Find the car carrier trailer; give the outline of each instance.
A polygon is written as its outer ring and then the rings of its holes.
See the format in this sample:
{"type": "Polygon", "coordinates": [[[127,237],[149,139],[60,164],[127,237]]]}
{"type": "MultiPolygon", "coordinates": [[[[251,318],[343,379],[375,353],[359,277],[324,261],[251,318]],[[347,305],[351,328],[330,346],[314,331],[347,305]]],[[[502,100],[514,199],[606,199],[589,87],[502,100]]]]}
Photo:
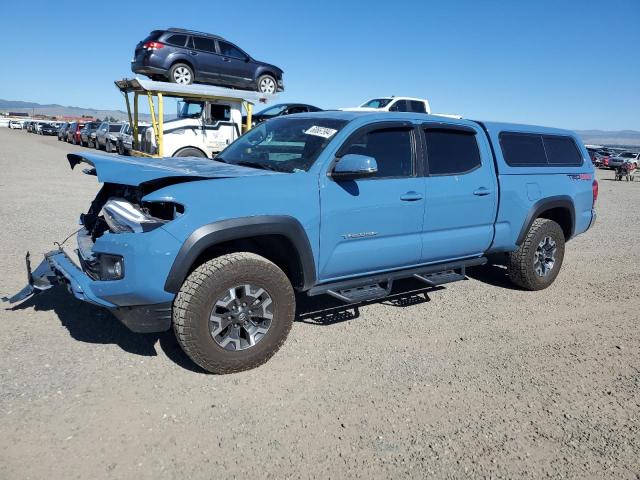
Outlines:
{"type": "Polygon", "coordinates": [[[133,142],[132,155],[148,157],[195,156],[211,158],[246,131],[251,128],[253,105],[260,103],[267,104],[278,95],[198,84],[185,85],[134,78],[115,81],[116,86],[124,96],[132,132],[133,142]],[[139,118],[140,114],[139,103],[140,97],[147,97],[150,115],[150,126],[140,137],[139,118]],[[180,101],[177,119],[164,120],[164,98],[175,98],[180,101]],[[246,124],[242,123],[242,109],[246,110],[246,124]]]}

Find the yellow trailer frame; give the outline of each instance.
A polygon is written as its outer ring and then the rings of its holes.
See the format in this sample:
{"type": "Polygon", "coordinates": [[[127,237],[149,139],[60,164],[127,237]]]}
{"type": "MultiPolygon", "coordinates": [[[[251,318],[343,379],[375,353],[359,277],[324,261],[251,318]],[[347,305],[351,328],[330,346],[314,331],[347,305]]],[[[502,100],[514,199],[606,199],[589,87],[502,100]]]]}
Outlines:
{"type": "Polygon", "coordinates": [[[156,158],[164,156],[163,142],[164,112],[164,97],[203,101],[218,100],[236,102],[240,102],[247,113],[247,119],[246,124],[242,124],[241,130],[243,134],[251,128],[252,122],[253,105],[257,102],[266,103],[269,96],[264,94],[204,85],[180,85],[164,82],[148,81],[136,78],[137,79],[125,79],[114,82],[125,98],[129,122],[132,127],[132,149],[131,154],[135,156],[156,158]],[[139,147],[139,99],[143,96],[147,98],[151,120],[151,125],[156,139],[157,153],[152,154],[141,151],[139,147]],[[133,103],[130,98],[129,94],[133,94],[133,103]]]}

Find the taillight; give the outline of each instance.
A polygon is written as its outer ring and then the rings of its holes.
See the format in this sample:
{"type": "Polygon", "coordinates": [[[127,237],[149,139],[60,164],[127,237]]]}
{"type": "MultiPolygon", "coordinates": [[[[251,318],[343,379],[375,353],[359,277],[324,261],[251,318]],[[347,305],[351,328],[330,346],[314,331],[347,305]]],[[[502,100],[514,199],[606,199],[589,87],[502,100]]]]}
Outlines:
{"type": "Polygon", "coordinates": [[[599,186],[597,180],[594,179],[592,183],[593,200],[592,204],[592,208],[594,208],[598,197],[599,190],[599,186]]]}
{"type": "Polygon", "coordinates": [[[160,49],[164,47],[164,44],[159,42],[151,41],[143,44],[143,48],[149,50],[153,50],[160,49]]]}

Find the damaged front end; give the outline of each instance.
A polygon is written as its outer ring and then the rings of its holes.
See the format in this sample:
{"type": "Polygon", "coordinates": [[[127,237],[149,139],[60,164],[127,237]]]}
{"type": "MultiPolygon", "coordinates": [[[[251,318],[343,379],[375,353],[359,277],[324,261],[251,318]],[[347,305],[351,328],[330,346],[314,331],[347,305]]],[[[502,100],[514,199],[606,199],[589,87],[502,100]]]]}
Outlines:
{"type": "MultiPolygon", "coordinates": [[[[19,293],[3,300],[13,303],[19,302],[59,284],[66,286],[70,293],[80,300],[109,309],[130,329],[137,332],[153,332],[167,330],[171,324],[171,307],[174,294],[164,291],[164,281],[181,246],[179,242],[164,229],[159,227],[184,215],[184,207],[165,197],[161,201],[145,202],[145,196],[169,185],[199,178],[194,175],[181,177],[164,175],[164,170],[159,170],[158,178],[151,178],[147,168],[145,182],[130,186],[131,178],[124,175],[121,180],[114,178],[105,181],[86,213],[80,216],[81,229],[77,232],[76,262],[60,246],[44,255],[44,260],[32,271],[30,254],[26,254],[27,284],[19,293]]],[[[100,177],[98,161],[97,168],[85,170],[88,174],[100,177]]],[[[76,164],[69,157],[72,168],[76,164]]]]}

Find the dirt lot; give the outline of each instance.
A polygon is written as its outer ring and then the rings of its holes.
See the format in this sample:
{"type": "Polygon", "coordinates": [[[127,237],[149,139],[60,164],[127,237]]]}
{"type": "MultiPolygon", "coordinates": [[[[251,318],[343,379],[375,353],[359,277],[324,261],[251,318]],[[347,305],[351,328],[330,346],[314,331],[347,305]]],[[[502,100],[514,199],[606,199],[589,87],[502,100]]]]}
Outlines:
{"type": "MultiPolygon", "coordinates": [[[[640,478],[640,248],[640,183],[612,182],[613,172],[600,171],[599,223],[569,244],[562,273],[552,287],[536,294],[512,289],[499,268],[474,271],[473,278],[427,294],[430,300],[388,301],[360,308],[359,317],[348,320],[324,314],[301,314],[283,348],[271,361],[256,370],[228,376],[207,375],[196,368],[180,350],[172,334],[132,334],[107,312],[82,303],[57,288],[10,310],[0,306],[0,479],[53,478],[213,478],[476,477],[513,478],[640,478]]],[[[0,216],[2,220],[0,264],[0,296],[17,292],[25,284],[24,253],[28,248],[36,257],[75,230],[78,214],[85,210],[97,189],[96,178],[70,171],[64,153],[79,149],[49,138],[0,128],[0,216]]],[[[306,313],[319,305],[305,305],[306,313]]]]}

